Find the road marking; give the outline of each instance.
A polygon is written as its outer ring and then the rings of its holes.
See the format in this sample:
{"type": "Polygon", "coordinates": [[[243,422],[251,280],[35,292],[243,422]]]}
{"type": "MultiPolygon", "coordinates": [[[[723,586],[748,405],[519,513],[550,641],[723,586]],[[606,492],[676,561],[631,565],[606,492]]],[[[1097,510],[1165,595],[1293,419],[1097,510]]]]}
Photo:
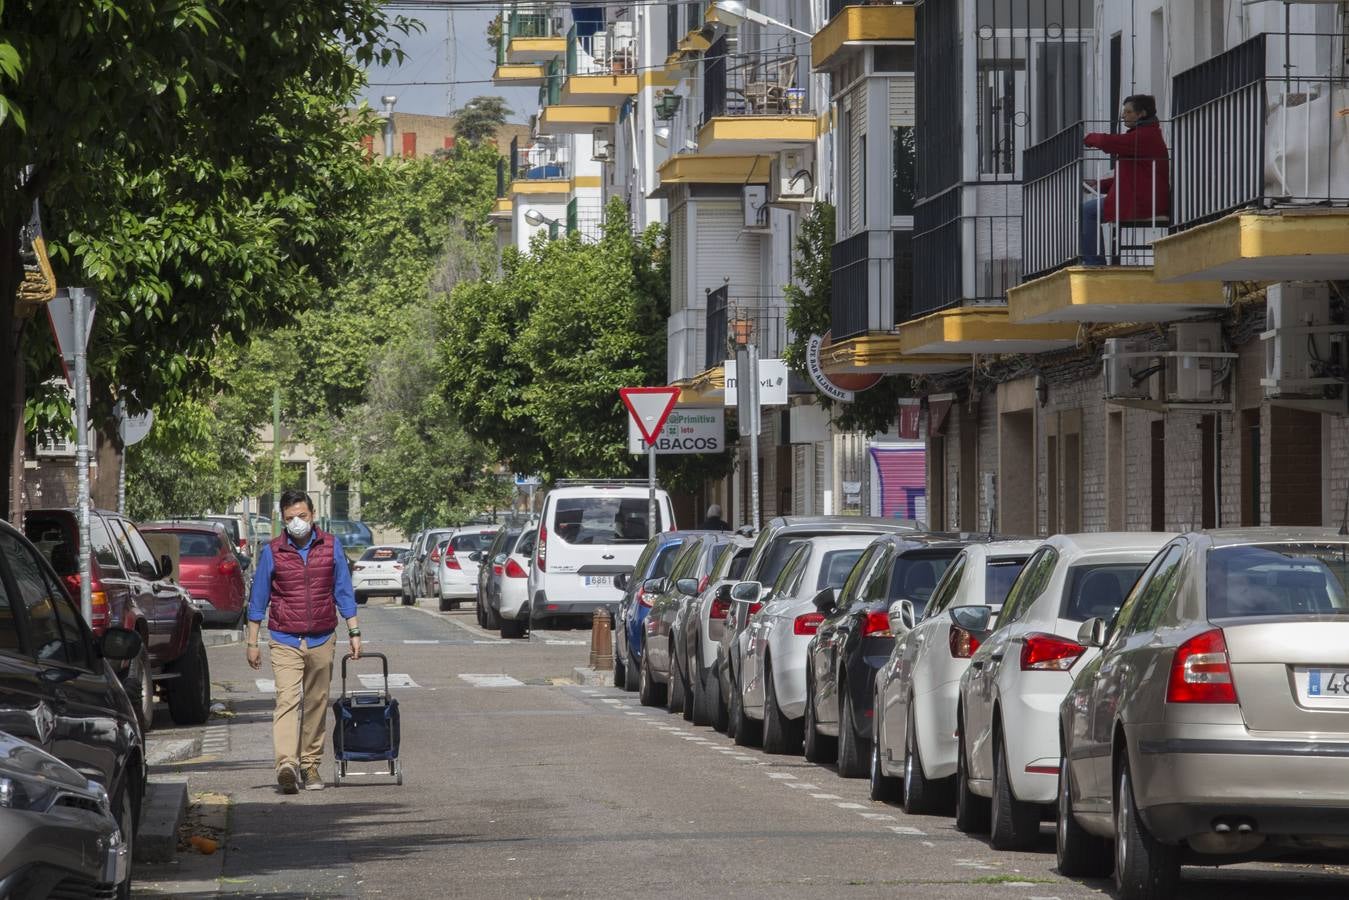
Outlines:
{"type": "Polygon", "coordinates": [[[589,644],[589,641],[571,640],[547,640],[543,642],[549,646],[584,646],[589,644]]]}
{"type": "Polygon", "coordinates": [[[864,813],[859,814],[864,818],[875,821],[897,821],[896,817],[893,815],[882,813],[864,813]]]}
{"type": "Polygon", "coordinates": [[[767,777],[771,779],[788,780],[795,780],[796,776],[789,773],[767,773],[767,777]]]}
{"type": "Polygon", "coordinates": [[[866,809],[866,805],[850,802],[839,802],[834,804],[835,806],[842,809],[866,809]]]}
{"type": "Polygon", "coordinates": [[[258,691],[265,693],[275,693],[275,680],[258,678],[255,681],[258,691]]]}
{"type": "Polygon", "coordinates": [[[631,716],[645,716],[646,713],[639,711],[625,711],[624,715],[625,714],[631,716]]]}
{"type": "MultiPolygon", "coordinates": [[[[377,673],[360,673],[358,677],[363,687],[370,690],[382,690],[385,685],[385,676],[377,673]]],[[[389,688],[414,688],[419,687],[408,674],[400,673],[392,673],[387,676],[389,688]]]]}
{"type": "Polygon", "coordinates": [[[785,784],[786,787],[794,789],[819,790],[819,786],[814,784],[802,782],[796,782],[798,783],[785,784]]]}
{"type": "Polygon", "coordinates": [[[926,832],[914,827],[908,826],[888,826],[891,831],[897,834],[909,836],[926,836],[926,832]]]}
{"type": "Polygon", "coordinates": [[[921,841],[923,846],[931,848],[935,848],[935,844],[930,841],[921,841]]]}
{"type": "Polygon", "coordinates": [[[482,640],[478,639],[471,642],[475,645],[513,645],[513,642],[499,639],[493,640],[482,640]]]}
{"type": "Polygon", "coordinates": [[[459,678],[479,688],[490,688],[524,686],[522,682],[508,675],[494,674],[458,674],[459,678]]]}
{"type": "Polygon", "coordinates": [[[437,639],[405,639],[401,642],[406,645],[436,645],[441,642],[437,639]]]}
{"type": "Polygon", "coordinates": [[[620,704],[623,702],[621,699],[613,698],[605,698],[600,701],[608,704],[620,704]]]}
{"type": "Polygon", "coordinates": [[[737,756],[732,757],[739,761],[753,761],[754,758],[752,756],[742,755],[737,756]]]}
{"type": "Polygon", "coordinates": [[[809,796],[816,799],[833,800],[841,800],[842,798],[838,795],[827,793],[813,793],[809,796]]]}

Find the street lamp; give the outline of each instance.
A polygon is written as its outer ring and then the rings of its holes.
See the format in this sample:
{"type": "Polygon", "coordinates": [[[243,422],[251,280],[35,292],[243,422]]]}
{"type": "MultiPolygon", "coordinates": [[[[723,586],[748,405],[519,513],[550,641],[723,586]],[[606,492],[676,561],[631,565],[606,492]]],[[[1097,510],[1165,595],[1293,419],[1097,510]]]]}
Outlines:
{"type": "Polygon", "coordinates": [[[749,8],[740,0],[713,0],[712,9],[716,14],[716,20],[728,26],[735,26],[747,21],[762,25],[769,25],[783,28],[794,33],[812,39],[814,35],[749,8]]]}
{"type": "Polygon", "coordinates": [[[546,224],[549,228],[549,236],[550,240],[555,240],[558,236],[558,230],[561,225],[560,220],[547,217],[535,209],[531,208],[525,211],[524,216],[526,223],[534,227],[540,227],[546,224]]]}

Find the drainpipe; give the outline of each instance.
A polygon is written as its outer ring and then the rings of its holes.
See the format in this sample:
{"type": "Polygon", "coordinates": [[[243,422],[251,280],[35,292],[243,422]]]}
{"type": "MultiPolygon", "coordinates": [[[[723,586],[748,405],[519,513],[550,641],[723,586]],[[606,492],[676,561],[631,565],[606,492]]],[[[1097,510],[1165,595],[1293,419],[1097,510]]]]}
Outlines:
{"type": "Polygon", "coordinates": [[[384,141],[384,154],[386,159],[391,159],[394,155],[394,128],[393,113],[397,99],[397,95],[383,95],[381,99],[383,106],[384,127],[383,131],[384,141]]]}

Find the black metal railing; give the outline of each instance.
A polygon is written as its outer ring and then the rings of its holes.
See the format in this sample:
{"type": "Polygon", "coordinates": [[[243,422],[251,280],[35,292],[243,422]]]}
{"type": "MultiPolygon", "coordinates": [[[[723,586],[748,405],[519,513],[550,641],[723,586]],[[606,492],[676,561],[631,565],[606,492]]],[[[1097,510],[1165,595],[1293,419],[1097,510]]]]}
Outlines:
{"type": "Polygon", "coordinates": [[[707,296],[705,326],[705,369],[721,364],[726,358],[728,347],[728,319],[729,291],[727,285],[710,292],[707,296]]]}
{"type": "Polygon", "coordinates": [[[507,177],[507,161],[505,157],[498,157],[496,163],[496,198],[502,198],[506,196],[507,177]]]}
{"type": "Polygon", "coordinates": [[[704,56],[703,121],[722,116],[789,116],[810,114],[810,104],[798,57],[790,52],[727,53],[727,40],[722,36],[712,45],[704,56]]]}
{"type": "Polygon", "coordinates": [[[519,158],[519,138],[516,136],[511,139],[509,147],[509,159],[510,157],[509,170],[510,180],[515,180],[518,176],[520,167],[519,158]]]}
{"type": "Polygon", "coordinates": [[[962,304],[1005,304],[1007,290],[1021,282],[1022,219],[1019,215],[960,216],[960,192],[957,188],[917,207],[912,249],[914,279],[909,318],[962,304]]]}
{"type": "Polygon", "coordinates": [[[842,340],[867,332],[870,328],[869,232],[864,231],[836,243],[831,247],[831,334],[834,341],[842,340]]]}
{"type": "Polygon", "coordinates": [[[1173,80],[1174,186],[1174,222],[1176,229],[1186,229],[1245,207],[1349,206],[1349,96],[1349,78],[1342,74],[1302,74],[1344,56],[1344,36],[1339,34],[1269,33],[1258,35],[1224,53],[1175,76],[1173,80]]]}
{"type": "Polygon", "coordinates": [[[785,304],[781,298],[757,297],[731,297],[727,285],[708,294],[704,333],[706,342],[705,367],[710,368],[721,364],[734,356],[737,340],[742,338],[756,344],[761,359],[780,357],[786,345],[785,304]]]}
{"type": "Polygon", "coordinates": [[[1153,259],[1151,243],[1164,235],[1170,223],[1169,160],[1166,148],[1169,123],[1161,123],[1161,147],[1145,129],[1110,135],[1113,122],[1079,122],[1024,151],[1024,173],[1022,233],[1025,280],[1040,277],[1068,265],[1083,263],[1098,265],[1150,265],[1153,259]],[[1103,150],[1086,147],[1083,140],[1090,134],[1101,134],[1109,143],[1103,150]],[[1097,227],[1083,226],[1084,216],[1097,227]]]}
{"type": "Polygon", "coordinates": [[[913,267],[914,263],[913,248],[913,231],[906,229],[892,231],[893,287],[893,322],[896,326],[913,317],[913,267]]]}

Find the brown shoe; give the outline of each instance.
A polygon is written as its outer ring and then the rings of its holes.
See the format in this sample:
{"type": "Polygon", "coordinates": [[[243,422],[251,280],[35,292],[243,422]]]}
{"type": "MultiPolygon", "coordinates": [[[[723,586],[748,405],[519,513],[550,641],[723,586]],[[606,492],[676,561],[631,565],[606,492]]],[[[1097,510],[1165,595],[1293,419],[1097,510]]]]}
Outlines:
{"type": "Polygon", "coordinates": [[[277,778],[277,782],[280,789],[283,794],[298,794],[299,776],[298,767],[292,763],[287,763],[278,768],[277,778]]]}
{"type": "Polygon", "coordinates": [[[314,766],[303,769],[303,776],[304,786],[306,790],[313,791],[323,790],[325,786],[318,767],[314,766]]]}

